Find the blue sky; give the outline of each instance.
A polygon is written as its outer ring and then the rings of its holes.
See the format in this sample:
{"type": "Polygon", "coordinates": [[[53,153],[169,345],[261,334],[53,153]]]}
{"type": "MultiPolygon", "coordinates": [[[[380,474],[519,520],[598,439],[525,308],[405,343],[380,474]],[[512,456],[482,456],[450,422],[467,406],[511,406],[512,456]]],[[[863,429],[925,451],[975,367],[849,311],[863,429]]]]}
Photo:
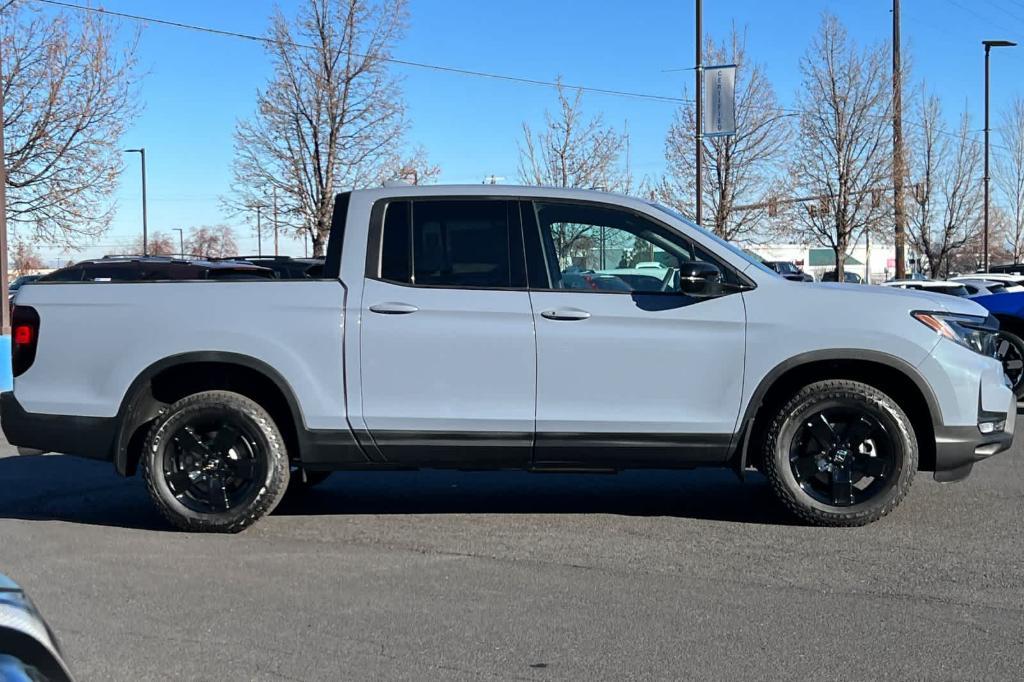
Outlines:
{"type": "MultiPolygon", "coordinates": [[[[561,75],[566,83],[678,96],[692,78],[692,72],[665,72],[673,68],[692,66],[694,49],[693,3],[688,0],[641,0],[633,2],[563,0],[488,2],[477,0],[410,0],[410,26],[394,53],[399,58],[547,80],[561,75]]],[[[124,139],[125,147],[147,147],[150,230],[169,232],[171,228],[225,222],[239,226],[241,251],[256,251],[249,227],[223,214],[218,199],[229,186],[234,121],[251,113],[256,89],[265,85],[271,66],[260,43],[148,24],[143,30],[139,54],[141,67],[148,72],[140,90],[144,111],[124,139]]],[[[409,142],[423,145],[442,170],[441,182],[474,183],[493,173],[515,182],[521,122],[537,123],[556,98],[552,89],[396,66],[402,80],[411,125],[409,142]]],[[[982,38],[1024,40],[1024,0],[903,0],[903,53],[913,61],[915,79],[923,78],[942,96],[950,120],[966,105],[972,113],[974,129],[982,128],[982,38]]],[[[826,10],[838,15],[859,43],[886,41],[891,37],[891,0],[705,0],[705,31],[719,38],[727,35],[733,23],[747,31],[749,55],[764,65],[784,107],[792,102],[799,83],[798,63],[826,10]]],[[[174,0],[103,0],[103,8],[261,35],[275,3],[289,13],[299,0],[174,0]]],[[[674,104],[593,94],[584,96],[585,108],[620,126],[628,120],[634,173],[656,175],[662,173],[664,138],[674,112],[674,104]]],[[[119,209],[109,235],[77,255],[97,255],[131,239],[141,228],[137,156],[129,157],[117,199],[119,209]]],[[[1009,98],[1020,96],[1024,47],[993,52],[993,127],[1009,98]]],[[[284,253],[302,254],[302,242],[283,242],[284,253]]]]}

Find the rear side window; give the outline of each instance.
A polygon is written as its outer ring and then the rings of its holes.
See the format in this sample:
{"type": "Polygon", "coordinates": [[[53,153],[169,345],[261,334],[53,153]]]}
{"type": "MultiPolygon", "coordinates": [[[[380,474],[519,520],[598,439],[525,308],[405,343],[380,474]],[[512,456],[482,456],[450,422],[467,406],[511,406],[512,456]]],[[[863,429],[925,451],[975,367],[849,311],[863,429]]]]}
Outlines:
{"type": "Polygon", "coordinates": [[[414,283],[424,285],[463,287],[510,287],[509,229],[505,202],[479,201],[414,202],[413,219],[413,251],[414,283]]]}
{"type": "Polygon", "coordinates": [[[510,224],[510,202],[495,200],[441,200],[437,201],[393,201],[386,207],[382,226],[381,245],[380,278],[389,281],[425,286],[461,288],[500,288],[523,287],[525,275],[518,222],[510,224]]]}

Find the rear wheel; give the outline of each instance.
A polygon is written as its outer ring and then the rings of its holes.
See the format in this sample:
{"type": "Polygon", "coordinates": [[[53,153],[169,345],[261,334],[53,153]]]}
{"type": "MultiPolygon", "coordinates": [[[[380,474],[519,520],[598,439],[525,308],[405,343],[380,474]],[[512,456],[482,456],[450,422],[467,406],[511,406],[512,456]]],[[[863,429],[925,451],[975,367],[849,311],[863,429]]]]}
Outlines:
{"type": "Polygon", "coordinates": [[[898,505],[908,491],[917,468],[918,450],[913,428],[905,413],[889,396],[866,384],[845,380],[829,380],[811,384],[800,391],[780,409],[769,427],[765,453],[765,473],[779,499],[800,519],[815,525],[838,526],[864,525],[883,517],[898,505]]]}
{"type": "Polygon", "coordinates": [[[283,495],[289,481],[289,463],[281,435],[269,414],[257,403],[241,395],[225,391],[209,391],[192,395],[175,402],[156,420],[146,439],[142,460],[142,471],[151,497],[162,514],[175,526],[184,530],[214,532],[238,532],[274,509],[283,495]]]}

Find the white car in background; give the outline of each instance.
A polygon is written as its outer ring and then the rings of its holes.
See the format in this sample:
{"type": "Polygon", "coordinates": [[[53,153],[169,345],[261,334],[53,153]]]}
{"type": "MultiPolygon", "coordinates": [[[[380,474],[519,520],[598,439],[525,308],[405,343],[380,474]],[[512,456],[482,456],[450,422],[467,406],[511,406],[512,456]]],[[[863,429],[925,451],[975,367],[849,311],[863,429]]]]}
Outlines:
{"type": "MultiPolygon", "coordinates": [[[[956,282],[963,285],[967,290],[970,297],[981,296],[1003,293],[1010,291],[1006,283],[980,278],[976,279],[958,279],[956,282]]],[[[1024,286],[1014,285],[1010,285],[1013,291],[1024,291],[1024,286]]]]}
{"type": "Polygon", "coordinates": [[[881,284],[883,286],[945,294],[958,297],[968,297],[970,294],[967,288],[960,282],[932,280],[893,280],[881,284]]]}
{"type": "Polygon", "coordinates": [[[980,280],[1002,283],[1006,288],[1006,292],[1010,293],[1024,291],[1024,275],[1020,275],[1000,273],[975,273],[971,275],[963,275],[950,278],[950,281],[958,282],[980,280]]]}

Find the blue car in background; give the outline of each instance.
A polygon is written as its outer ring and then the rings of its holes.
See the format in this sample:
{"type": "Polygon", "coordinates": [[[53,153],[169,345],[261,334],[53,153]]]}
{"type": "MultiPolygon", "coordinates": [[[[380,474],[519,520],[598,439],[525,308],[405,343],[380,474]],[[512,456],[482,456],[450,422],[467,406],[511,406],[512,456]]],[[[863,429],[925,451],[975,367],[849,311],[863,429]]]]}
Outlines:
{"type": "Polygon", "coordinates": [[[1002,363],[1006,374],[1018,399],[1024,398],[1024,292],[1013,293],[1008,292],[993,295],[979,296],[973,300],[987,309],[1001,323],[996,355],[1002,363]]]}

